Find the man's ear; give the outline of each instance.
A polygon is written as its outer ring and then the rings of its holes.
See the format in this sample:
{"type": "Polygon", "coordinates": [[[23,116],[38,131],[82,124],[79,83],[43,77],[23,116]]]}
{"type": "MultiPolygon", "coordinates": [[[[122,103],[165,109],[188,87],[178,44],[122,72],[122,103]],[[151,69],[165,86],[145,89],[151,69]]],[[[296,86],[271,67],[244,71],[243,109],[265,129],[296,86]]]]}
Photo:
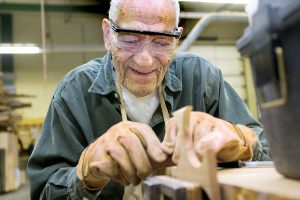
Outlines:
{"type": "Polygon", "coordinates": [[[178,27],[178,29],[181,33],[182,35],[183,31],[183,27],[178,27]]]}
{"type": "MultiPolygon", "coordinates": [[[[178,27],[178,29],[181,33],[182,35],[183,31],[183,27],[178,27]]],[[[177,39],[176,45],[177,47],[179,43],[179,39],[181,38],[177,39]]]]}
{"type": "Polygon", "coordinates": [[[111,46],[110,33],[110,21],[108,19],[104,18],[102,22],[102,28],[103,34],[103,38],[106,50],[109,51],[111,50],[111,46]]]}

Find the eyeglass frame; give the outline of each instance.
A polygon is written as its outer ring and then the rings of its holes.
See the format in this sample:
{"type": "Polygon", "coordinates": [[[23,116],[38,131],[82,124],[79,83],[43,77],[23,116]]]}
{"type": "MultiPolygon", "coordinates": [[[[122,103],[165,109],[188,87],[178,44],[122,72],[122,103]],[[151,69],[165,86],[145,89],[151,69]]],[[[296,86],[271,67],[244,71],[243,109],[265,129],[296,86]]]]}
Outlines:
{"type": "Polygon", "coordinates": [[[159,32],[149,31],[141,30],[127,29],[121,28],[116,25],[110,18],[109,20],[111,24],[111,29],[116,32],[119,33],[124,32],[135,33],[147,35],[157,35],[173,37],[177,39],[179,39],[180,38],[182,33],[180,32],[178,28],[176,28],[174,32],[159,32]]]}

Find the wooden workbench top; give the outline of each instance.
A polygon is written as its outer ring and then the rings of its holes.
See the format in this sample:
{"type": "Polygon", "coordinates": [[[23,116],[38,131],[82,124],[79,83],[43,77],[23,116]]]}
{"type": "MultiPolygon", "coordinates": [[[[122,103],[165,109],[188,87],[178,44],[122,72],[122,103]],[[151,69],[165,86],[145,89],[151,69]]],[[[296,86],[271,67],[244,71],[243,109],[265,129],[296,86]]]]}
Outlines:
{"type": "Polygon", "coordinates": [[[218,181],[220,185],[223,199],[252,200],[252,199],[267,200],[275,200],[280,199],[293,200],[300,199],[300,180],[295,180],[286,178],[281,175],[276,171],[274,167],[241,167],[243,168],[227,169],[218,169],[217,175],[218,181]]]}

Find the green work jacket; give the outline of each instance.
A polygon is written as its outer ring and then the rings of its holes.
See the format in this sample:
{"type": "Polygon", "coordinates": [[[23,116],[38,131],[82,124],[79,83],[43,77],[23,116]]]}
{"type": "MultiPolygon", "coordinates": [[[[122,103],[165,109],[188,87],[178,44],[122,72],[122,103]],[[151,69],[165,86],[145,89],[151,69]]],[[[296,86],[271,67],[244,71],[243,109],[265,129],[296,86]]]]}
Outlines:
{"type": "MultiPolygon", "coordinates": [[[[85,189],[75,174],[78,161],[83,150],[112,126],[121,121],[120,102],[116,90],[111,63],[111,54],[107,53],[104,57],[95,59],[72,70],[64,76],[54,94],[37,142],[28,162],[28,171],[30,187],[31,199],[105,199],[109,200],[122,199],[123,191],[123,186],[112,181],[100,191],[91,192],[85,189]]],[[[216,117],[238,124],[243,124],[256,131],[259,141],[254,146],[254,160],[269,160],[269,149],[264,138],[262,125],[254,119],[243,101],[232,88],[223,78],[221,71],[206,60],[194,54],[188,53],[177,53],[170,64],[163,81],[163,93],[169,113],[172,117],[172,112],[186,105],[192,105],[194,111],[200,111],[208,113],[216,117]]],[[[164,122],[160,106],[159,106],[152,117],[150,125],[161,141],[164,136],[164,122]]]]}

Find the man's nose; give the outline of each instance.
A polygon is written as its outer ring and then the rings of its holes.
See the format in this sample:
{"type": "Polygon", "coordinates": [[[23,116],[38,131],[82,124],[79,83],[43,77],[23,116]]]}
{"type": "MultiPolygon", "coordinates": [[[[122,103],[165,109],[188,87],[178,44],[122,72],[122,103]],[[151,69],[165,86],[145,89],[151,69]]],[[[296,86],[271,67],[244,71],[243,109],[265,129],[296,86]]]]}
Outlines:
{"type": "Polygon", "coordinates": [[[154,61],[153,59],[151,45],[150,43],[145,43],[141,48],[139,52],[133,58],[136,63],[137,64],[142,67],[152,66],[154,61]]]}

